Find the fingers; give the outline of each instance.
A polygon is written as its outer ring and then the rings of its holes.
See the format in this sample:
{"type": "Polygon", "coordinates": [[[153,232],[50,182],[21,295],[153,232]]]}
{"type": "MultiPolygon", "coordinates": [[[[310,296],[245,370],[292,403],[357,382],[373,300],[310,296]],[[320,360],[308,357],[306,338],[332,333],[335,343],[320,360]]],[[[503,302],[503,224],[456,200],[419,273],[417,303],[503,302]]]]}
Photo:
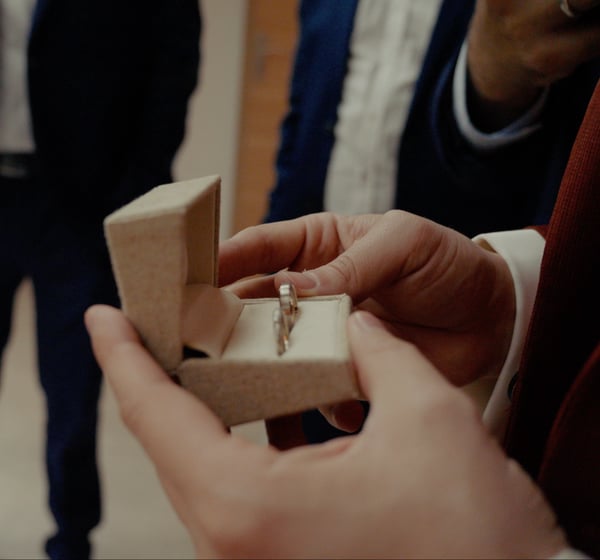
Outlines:
{"type": "Polygon", "coordinates": [[[332,261],[367,233],[380,218],[375,215],[367,215],[347,217],[328,213],[320,213],[293,220],[257,226],[246,229],[221,244],[219,256],[219,276],[221,285],[228,285],[242,278],[257,274],[268,274],[286,269],[302,271],[319,267],[332,261]]]}
{"type": "Polygon", "coordinates": [[[359,302],[380,288],[388,286],[402,271],[410,255],[420,249],[422,262],[426,260],[427,251],[421,241],[427,237],[421,234],[424,228],[431,229],[428,243],[433,247],[436,234],[429,221],[401,211],[391,211],[375,220],[370,216],[364,216],[369,226],[356,233],[351,243],[347,243],[344,251],[324,265],[305,272],[284,271],[277,274],[275,280],[276,285],[286,282],[294,283],[299,294],[303,296],[329,295],[346,292],[355,302],[359,302]]]}
{"type": "Polygon", "coordinates": [[[188,463],[191,449],[200,451],[210,449],[213,444],[225,437],[226,432],[219,420],[196,398],[175,384],[144,349],[135,330],[120,311],[107,306],[93,306],[85,313],[86,326],[90,335],[95,356],[116,397],[122,417],[130,430],[140,442],[156,465],[175,470],[188,463]]]}
{"type": "MultiPolygon", "coordinates": [[[[291,266],[300,258],[304,256],[304,262],[316,261],[320,258],[328,258],[317,263],[322,264],[334,256],[329,256],[337,247],[334,218],[329,214],[316,214],[293,220],[256,226],[245,229],[220,245],[219,256],[219,277],[221,285],[227,285],[247,276],[272,273],[291,266]],[[328,257],[322,257],[316,246],[326,247],[328,257]]],[[[313,264],[303,266],[307,268],[317,265],[313,264]]]]}
{"type": "Polygon", "coordinates": [[[243,279],[229,285],[224,288],[233,292],[240,298],[244,299],[249,298],[261,298],[276,297],[277,293],[273,275],[265,275],[261,276],[255,276],[247,279],[243,279]]]}
{"type": "Polygon", "coordinates": [[[594,11],[594,15],[586,16],[582,16],[577,19],[577,26],[565,30],[553,39],[554,43],[553,46],[554,52],[559,53],[563,59],[563,64],[572,70],[581,64],[594,58],[600,55],[600,12],[594,11]]]}
{"type": "Polygon", "coordinates": [[[246,276],[280,271],[275,277],[275,286],[285,282],[293,282],[300,296],[308,296],[347,293],[356,301],[361,300],[395,276],[416,248],[420,249],[420,260],[424,262],[428,253],[425,244],[435,248],[440,228],[435,229],[431,222],[404,212],[392,211],[382,216],[368,215],[345,217],[326,213],[310,215],[300,219],[253,227],[243,231],[221,245],[219,260],[220,268],[219,275],[221,285],[226,285],[246,276]]]}
{"type": "Polygon", "coordinates": [[[455,391],[452,387],[426,358],[413,345],[395,337],[387,331],[382,323],[368,312],[358,311],[351,315],[348,322],[348,329],[351,351],[361,387],[372,406],[370,417],[376,414],[385,417],[385,425],[392,428],[396,425],[400,425],[405,410],[412,407],[413,403],[450,391],[455,391]]]}
{"type": "Polygon", "coordinates": [[[330,424],[340,430],[350,433],[356,433],[362,426],[366,416],[364,406],[358,401],[350,401],[319,408],[320,411],[330,424]]]}
{"type": "Polygon", "coordinates": [[[257,274],[264,274],[280,270],[293,261],[303,243],[304,229],[298,220],[287,222],[281,222],[252,227],[244,230],[220,244],[219,253],[219,279],[220,285],[228,285],[240,279],[257,274]]]}
{"type": "Polygon", "coordinates": [[[380,272],[384,271],[380,257],[382,252],[374,251],[370,243],[370,235],[359,240],[347,250],[330,262],[312,270],[302,272],[284,271],[277,274],[275,280],[276,286],[289,281],[294,284],[299,294],[305,297],[346,293],[355,301],[359,301],[372,291],[381,279],[380,272]]]}
{"type": "Polygon", "coordinates": [[[271,419],[266,421],[266,427],[269,443],[274,447],[280,450],[285,450],[304,445],[307,443],[304,434],[302,426],[302,419],[300,414],[285,416],[271,419]]]}
{"type": "Polygon", "coordinates": [[[280,285],[286,282],[290,282],[294,284],[299,295],[306,297],[321,295],[328,295],[346,293],[356,302],[361,301],[382,285],[392,276],[395,266],[388,258],[382,258],[382,252],[373,250],[367,239],[359,241],[349,249],[327,264],[312,270],[302,272],[284,271],[277,274],[275,278],[275,284],[280,285]]]}
{"type": "Polygon", "coordinates": [[[135,374],[131,375],[126,371],[122,375],[119,371],[130,367],[134,372],[143,369],[145,382],[160,382],[166,379],[166,375],[142,348],[138,334],[121,312],[108,306],[98,305],[88,309],[85,315],[85,321],[87,329],[90,335],[95,356],[118,397],[124,397],[137,388],[136,384],[140,381],[135,374]]]}
{"type": "Polygon", "coordinates": [[[540,74],[545,76],[544,85],[551,85],[555,80],[568,75],[580,65],[600,55],[600,0],[557,0],[552,6],[548,6],[548,11],[552,16],[545,29],[545,35],[541,36],[538,42],[538,47],[529,49],[530,61],[540,74]]]}

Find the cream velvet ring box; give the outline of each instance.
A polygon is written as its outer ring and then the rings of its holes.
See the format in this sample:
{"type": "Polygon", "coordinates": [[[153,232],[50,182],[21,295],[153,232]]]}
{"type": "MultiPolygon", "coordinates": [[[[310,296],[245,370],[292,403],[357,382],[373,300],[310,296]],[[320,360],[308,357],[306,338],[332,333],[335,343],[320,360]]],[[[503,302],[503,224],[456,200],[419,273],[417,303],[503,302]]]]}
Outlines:
{"type": "Polygon", "coordinates": [[[217,265],[219,230],[220,180],[217,175],[159,186],[108,216],[103,224],[123,310],[138,331],[145,345],[160,365],[211,408],[227,426],[285,415],[341,401],[358,398],[360,394],[351,362],[346,335],[346,321],[351,309],[350,297],[343,295],[298,299],[298,318],[290,334],[288,349],[279,356],[273,326],[273,311],[279,304],[279,298],[240,299],[229,290],[218,288],[217,265]]]}

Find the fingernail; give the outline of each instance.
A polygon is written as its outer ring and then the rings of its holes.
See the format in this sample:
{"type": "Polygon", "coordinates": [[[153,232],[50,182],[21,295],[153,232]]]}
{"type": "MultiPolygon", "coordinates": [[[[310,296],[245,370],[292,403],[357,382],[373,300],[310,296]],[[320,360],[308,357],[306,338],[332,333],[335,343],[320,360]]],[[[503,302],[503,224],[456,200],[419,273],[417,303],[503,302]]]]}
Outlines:
{"type": "Polygon", "coordinates": [[[347,402],[340,405],[335,405],[330,409],[330,413],[335,424],[340,429],[350,433],[355,433],[360,429],[365,419],[365,414],[364,409],[358,401],[353,401],[351,402],[347,402]]]}
{"type": "Polygon", "coordinates": [[[317,276],[313,273],[308,271],[306,272],[293,274],[293,283],[298,290],[312,290],[318,287],[319,282],[317,276]]]}
{"type": "Polygon", "coordinates": [[[379,329],[383,328],[381,321],[372,314],[368,312],[364,311],[355,311],[351,316],[352,319],[357,327],[366,330],[379,329]]]}

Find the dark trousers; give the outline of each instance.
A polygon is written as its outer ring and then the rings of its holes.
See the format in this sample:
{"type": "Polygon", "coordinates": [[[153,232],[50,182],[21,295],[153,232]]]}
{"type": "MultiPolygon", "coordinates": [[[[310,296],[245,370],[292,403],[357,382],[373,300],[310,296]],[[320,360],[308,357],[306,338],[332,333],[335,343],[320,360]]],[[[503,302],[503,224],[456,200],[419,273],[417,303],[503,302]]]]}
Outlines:
{"type": "Polygon", "coordinates": [[[51,188],[40,178],[10,179],[0,178],[0,349],[4,349],[9,333],[15,291],[24,278],[31,277],[35,298],[39,374],[47,405],[46,462],[49,487],[49,505],[57,526],[56,533],[46,542],[46,551],[52,559],[84,559],[90,556],[89,532],[100,521],[100,490],[96,456],[97,407],[101,383],[101,375],[93,356],[83,320],[84,311],[93,303],[103,302],[116,305],[117,298],[107,255],[102,246],[102,232],[83,234],[61,217],[62,209],[53,207],[51,188]]]}

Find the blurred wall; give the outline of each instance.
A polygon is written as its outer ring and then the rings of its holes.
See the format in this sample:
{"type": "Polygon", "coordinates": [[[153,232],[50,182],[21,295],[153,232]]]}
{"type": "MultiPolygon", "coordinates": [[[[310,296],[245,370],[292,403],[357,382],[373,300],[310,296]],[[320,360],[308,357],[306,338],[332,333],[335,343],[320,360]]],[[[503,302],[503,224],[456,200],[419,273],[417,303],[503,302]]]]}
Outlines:
{"type": "Polygon", "coordinates": [[[184,180],[218,173],[222,178],[221,217],[221,238],[229,237],[232,227],[233,206],[235,189],[242,77],[243,71],[246,18],[246,0],[200,0],[203,17],[203,31],[201,43],[202,59],[199,84],[190,103],[186,137],[177,157],[174,170],[176,180],[184,180]]]}

